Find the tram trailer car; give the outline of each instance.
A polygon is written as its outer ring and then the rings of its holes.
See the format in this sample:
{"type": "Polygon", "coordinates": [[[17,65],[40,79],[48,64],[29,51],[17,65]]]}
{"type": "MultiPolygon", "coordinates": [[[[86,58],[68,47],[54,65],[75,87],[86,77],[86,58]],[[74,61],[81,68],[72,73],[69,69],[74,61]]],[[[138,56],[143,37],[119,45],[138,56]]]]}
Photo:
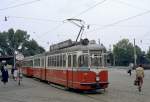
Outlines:
{"type": "Polygon", "coordinates": [[[31,57],[26,57],[23,62],[22,65],[23,63],[22,67],[22,71],[23,75],[27,76],[28,77],[33,77],[33,56],[29,56],[31,57]]]}
{"type": "Polygon", "coordinates": [[[63,42],[53,45],[50,47],[50,51],[43,54],[40,54],[32,57],[32,61],[31,62],[33,63],[32,68],[32,76],[39,79],[54,83],[70,88],[82,90],[89,90],[104,89],[108,87],[108,72],[107,68],[103,67],[106,65],[107,55],[104,51],[105,47],[98,44],[90,44],[86,45],[80,44],[74,45],[72,41],[68,40],[63,42]]]}

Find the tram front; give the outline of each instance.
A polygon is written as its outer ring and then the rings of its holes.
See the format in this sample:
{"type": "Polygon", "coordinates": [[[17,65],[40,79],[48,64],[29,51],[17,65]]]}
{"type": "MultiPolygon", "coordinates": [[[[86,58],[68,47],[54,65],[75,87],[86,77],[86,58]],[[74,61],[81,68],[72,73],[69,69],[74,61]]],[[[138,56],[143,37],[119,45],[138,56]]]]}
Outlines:
{"type": "Polygon", "coordinates": [[[105,67],[107,63],[107,55],[108,54],[104,53],[104,50],[98,47],[99,48],[95,47],[89,47],[88,50],[85,51],[85,50],[81,52],[79,56],[78,54],[78,61],[79,73],[79,77],[81,89],[87,89],[91,90],[98,89],[104,89],[108,87],[108,71],[106,67],[105,67]]]}

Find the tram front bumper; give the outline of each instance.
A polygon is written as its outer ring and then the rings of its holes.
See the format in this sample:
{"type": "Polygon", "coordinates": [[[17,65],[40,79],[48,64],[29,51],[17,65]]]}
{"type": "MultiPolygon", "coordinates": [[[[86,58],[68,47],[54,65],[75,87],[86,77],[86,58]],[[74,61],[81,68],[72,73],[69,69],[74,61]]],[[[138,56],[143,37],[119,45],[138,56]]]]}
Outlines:
{"type": "Polygon", "coordinates": [[[90,83],[80,83],[80,85],[85,86],[90,86],[91,88],[98,89],[103,89],[107,88],[109,83],[107,82],[92,82],[90,83]]]}

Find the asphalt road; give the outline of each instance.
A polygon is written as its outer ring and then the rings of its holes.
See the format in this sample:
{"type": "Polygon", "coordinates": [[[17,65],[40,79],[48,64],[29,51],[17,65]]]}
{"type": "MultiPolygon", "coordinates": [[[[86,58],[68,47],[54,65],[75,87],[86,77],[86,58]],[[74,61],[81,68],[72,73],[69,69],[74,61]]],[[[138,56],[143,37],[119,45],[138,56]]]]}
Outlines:
{"type": "Polygon", "coordinates": [[[18,82],[17,82],[10,78],[8,83],[5,85],[4,86],[2,82],[0,82],[0,102],[150,102],[150,98],[149,100],[150,94],[150,70],[145,71],[144,85],[143,86],[142,92],[138,92],[137,88],[133,84],[133,83],[135,76],[133,73],[132,76],[127,75],[126,70],[122,69],[109,69],[109,79],[110,85],[109,83],[109,87],[104,93],[104,90],[99,90],[96,92],[86,92],[82,93],[78,92],[65,90],[64,88],[53,85],[50,85],[43,82],[38,81],[40,80],[30,78],[26,78],[24,77],[22,81],[20,86],[18,86],[18,82]]]}

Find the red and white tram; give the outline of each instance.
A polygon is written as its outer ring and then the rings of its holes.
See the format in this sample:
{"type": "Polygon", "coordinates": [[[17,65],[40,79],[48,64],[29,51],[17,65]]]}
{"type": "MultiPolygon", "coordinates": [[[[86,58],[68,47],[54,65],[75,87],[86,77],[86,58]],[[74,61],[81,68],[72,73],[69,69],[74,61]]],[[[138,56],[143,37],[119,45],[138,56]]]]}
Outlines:
{"type": "Polygon", "coordinates": [[[22,72],[23,74],[29,77],[32,77],[33,75],[33,56],[29,56],[31,57],[26,57],[23,61],[22,72]]]}
{"type": "Polygon", "coordinates": [[[106,55],[104,52],[104,47],[98,44],[90,44],[86,45],[80,44],[75,44],[70,40],[64,42],[53,45],[50,47],[50,51],[43,54],[41,54],[34,56],[25,58],[23,62],[23,74],[27,75],[28,76],[32,76],[39,79],[58,84],[62,85],[69,88],[84,90],[104,89],[108,87],[108,70],[104,67],[106,63],[106,55]]]}

